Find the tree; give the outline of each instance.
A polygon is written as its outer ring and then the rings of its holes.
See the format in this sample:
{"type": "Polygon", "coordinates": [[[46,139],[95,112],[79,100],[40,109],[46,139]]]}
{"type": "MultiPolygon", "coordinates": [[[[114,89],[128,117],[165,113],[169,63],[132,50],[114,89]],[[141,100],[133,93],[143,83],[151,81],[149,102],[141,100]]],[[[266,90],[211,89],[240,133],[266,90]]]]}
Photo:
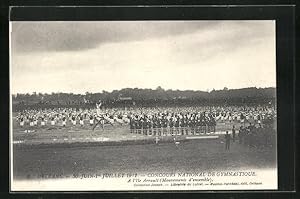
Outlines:
{"type": "Polygon", "coordinates": [[[159,91],[164,91],[164,89],[160,86],[159,86],[155,89],[159,91]]]}

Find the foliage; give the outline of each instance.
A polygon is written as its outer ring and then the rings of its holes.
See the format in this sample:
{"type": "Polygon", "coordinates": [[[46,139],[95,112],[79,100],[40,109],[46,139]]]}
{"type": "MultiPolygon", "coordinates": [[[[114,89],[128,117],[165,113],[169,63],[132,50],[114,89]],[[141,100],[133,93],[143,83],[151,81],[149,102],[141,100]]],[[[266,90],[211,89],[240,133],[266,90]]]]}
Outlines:
{"type": "Polygon", "coordinates": [[[115,106],[122,105],[120,106],[132,104],[143,105],[149,106],[158,104],[163,105],[179,105],[206,104],[221,104],[225,105],[242,104],[248,104],[275,103],[276,93],[276,88],[257,88],[255,87],[239,89],[227,89],[226,87],[222,90],[213,90],[209,92],[189,90],[165,90],[159,86],[156,90],[150,89],[126,88],[119,90],[114,90],[111,92],[103,91],[100,93],[92,93],[86,92],[85,94],[63,93],[58,93],[44,94],[40,93],[26,94],[19,94],[13,95],[12,100],[14,106],[23,105],[21,106],[38,105],[59,105],[63,106],[82,105],[93,105],[100,100],[104,101],[108,105],[115,106]],[[126,101],[122,101],[122,98],[128,98],[132,99],[130,102],[126,101]]]}

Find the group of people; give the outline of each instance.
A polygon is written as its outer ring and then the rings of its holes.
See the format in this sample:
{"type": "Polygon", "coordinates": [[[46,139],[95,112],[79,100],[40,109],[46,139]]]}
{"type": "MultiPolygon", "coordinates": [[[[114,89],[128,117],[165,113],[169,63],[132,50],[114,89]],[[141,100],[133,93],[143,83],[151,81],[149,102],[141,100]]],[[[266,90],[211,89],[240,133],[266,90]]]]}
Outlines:
{"type": "Polygon", "coordinates": [[[134,114],[129,117],[130,121],[130,127],[131,133],[136,133],[148,135],[165,135],[172,134],[170,135],[178,134],[182,135],[195,134],[202,133],[215,132],[216,123],[215,119],[212,114],[205,112],[182,112],[178,113],[170,112],[158,112],[160,113],[138,115],[140,114],[134,114]]]}
{"type": "Polygon", "coordinates": [[[236,130],[234,124],[231,133],[232,131],[231,135],[227,130],[224,139],[225,137],[225,150],[230,150],[230,145],[231,141],[234,142],[238,141],[239,144],[244,145],[250,148],[272,147],[275,146],[276,142],[276,135],[274,127],[272,123],[271,123],[266,122],[263,127],[262,124],[254,124],[250,123],[247,126],[241,125],[238,131],[236,130]]]}
{"type": "Polygon", "coordinates": [[[94,126],[97,122],[101,120],[105,120],[109,123],[119,122],[120,124],[125,123],[129,123],[129,119],[128,119],[127,115],[122,114],[122,112],[118,112],[111,110],[109,112],[105,112],[100,114],[97,113],[97,109],[84,109],[86,110],[78,109],[78,110],[70,108],[56,108],[54,109],[32,110],[25,110],[21,112],[18,112],[15,118],[18,122],[20,127],[51,126],[61,126],[63,127],[71,125],[74,126],[94,126]]]}
{"type": "Polygon", "coordinates": [[[266,120],[273,120],[276,116],[276,112],[274,107],[238,107],[234,106],[228,107],[214,107],[210,106],[202,107],[147,107],[125,108],[105,108],[101,103],[97,103],[96,107],[91,109],[60,108],[32,110],[24,110],[16,113],[15,118],[20,127],[34,127],[38,126],[42,127],[47,126],[59,126],[63,127],[68,126],[79,126],[83,127],[90,126],[93,130],[99,126],[104,129],[106,124],[113,125],[128,125],[131,133],[149,134],[162,135],[166,133],[193,134],[215,132],[217,123],[239,123],[244,126],[247,123],[260,124],[266,120]]]}
{"type": "Polygon", "coordinates": [[[258,125],[250,124],[249,126],[245,127],[241,126],[240,130],[239,131],[239,143],[251,147],[249,148],[256,147],[256,148],[263,147],[271,147],[275,145],[276,139],[276,134],[274,129],[272,125],[271,124],[267,124],[263,126],[262,125],[258,125]]]}

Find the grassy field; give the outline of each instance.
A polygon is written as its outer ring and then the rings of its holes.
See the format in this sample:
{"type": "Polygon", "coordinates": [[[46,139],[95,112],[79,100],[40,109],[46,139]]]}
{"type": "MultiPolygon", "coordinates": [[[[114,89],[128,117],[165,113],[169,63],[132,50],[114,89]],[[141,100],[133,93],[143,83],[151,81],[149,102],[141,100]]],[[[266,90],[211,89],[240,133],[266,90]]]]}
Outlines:
{"type": "MultiPolygon", "coordinates": [[[[276,168],[276,148],[267,147],[258,149],[232,142],[230,151],[225,151],[225,146],[222,134],[218,139],[206,140],[194,140],[182,141],[176,146],[173,141],[164,143],[160,141],[156,145],[154,141],[147,144],[123,144],[108,146],[96,146],[88,143],[103,141],[120,141],[154,139],[155,137],[138,134],[131,134],[128,125],[106,125],[104,130],[98,127],[92,132],[92,127],[88,126],[82,127],[69,125],[66,127],[52,126],[42,127],[34,127],[31,129],[36,131],[28,134],[23,131],[28,128],[21,128],[16,124],[14,124],[13,135],[13,140],[18,141],[23,140],[24,142],[20,144],[60,143],[63,147],[45,147],[27,148],[17,147],[14,143],[13,160],[14,179],[28,179],[39,178],[43,175],[58,175],[63,177],[75,174],[91,174],[107,172],[137,172],[141,173],[148,172],[192,172],[223,169],[228,170],[233,170],[253,168],[276,168]],[[85,142],[86,144],[73,147],[67,143],[73,142],[85,142]]],[[[238,130],[240,124],[234,123],[218,123],[216,129],[217,132],[231,130],[234,124],[238,130]]]]}
{"type": "Polygon", "coordinates": [[[51,175],[56,174],[64,177],[75,174],[91,174],[109,172],[132,172],[136,173],[155,172],[191,172],[215,170],[233,170],[257,168],[276,168],[276,152],[275,148],[265,148],[261,149],[251,148],[241,145],[236,142],[231,144],[231,151],[225,151],[225,147],[222,139],[216,139],[214,140],[194,140],[182,142],[178,145],[171,143],[165,143],[141,145],[128,145],[92,147],[58,148],[53,147],[40,149],[15,149],[13,158],[14,172],[15,179],[35,179],[42,175],[51,175]]]}

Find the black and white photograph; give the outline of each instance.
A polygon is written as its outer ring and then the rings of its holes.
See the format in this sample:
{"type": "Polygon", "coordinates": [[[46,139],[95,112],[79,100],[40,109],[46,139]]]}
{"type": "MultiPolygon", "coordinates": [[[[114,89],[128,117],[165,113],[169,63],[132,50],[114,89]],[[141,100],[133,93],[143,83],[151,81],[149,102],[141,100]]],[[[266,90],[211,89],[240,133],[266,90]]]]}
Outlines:
{"type": "Polygon", "coordinates": [[[10,139],[11,191],[148,191],[171,190],[278,190],[277,155],[277,111],[276,86],[276,20],[144,20],[134,21],[10,21],[10,139]]]}

